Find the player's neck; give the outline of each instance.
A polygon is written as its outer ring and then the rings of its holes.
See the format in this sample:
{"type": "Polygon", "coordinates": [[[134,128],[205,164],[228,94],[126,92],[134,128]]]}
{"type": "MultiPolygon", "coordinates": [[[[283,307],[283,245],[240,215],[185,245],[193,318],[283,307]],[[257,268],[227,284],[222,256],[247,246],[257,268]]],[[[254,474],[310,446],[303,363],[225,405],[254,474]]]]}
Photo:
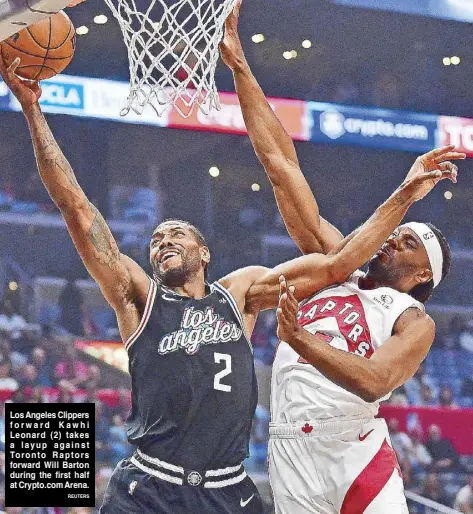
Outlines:
{"type": "Polygon", "coordinates": [[[173,287],[165,286],[169,288],[175,293],[182,296],[186,296],[191,298],[200,299],[206,296],[207,293],[205,281],[204,281],[202,276],[193,277],[186,281],[186,283],[181,286],[171,286],[173,287]]]}
{"type": "Polygon", "coordinates": [[[394,284],[390,283],[386,281],[378,280],[371,276],[368,271],[364,276],[359,278],[358,285],[360,289],[369,290],[378,288],[383,287],[387,287],[398,290],[400,289],[394,284]]]}

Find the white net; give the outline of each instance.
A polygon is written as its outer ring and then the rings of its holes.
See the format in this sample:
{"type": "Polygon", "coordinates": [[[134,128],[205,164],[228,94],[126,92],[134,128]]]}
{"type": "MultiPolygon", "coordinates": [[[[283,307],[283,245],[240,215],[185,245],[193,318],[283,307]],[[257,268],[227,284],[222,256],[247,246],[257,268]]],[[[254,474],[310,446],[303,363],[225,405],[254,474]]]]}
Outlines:
{"type": "Polygon", "coordinates": [[[132,110],[140,115],[148,104],[160,115],[170,106],[174,106],[184,117],[188,117],[197,105],[206,115],[214,108],[219,109],[220,105],[214,77],[219,54],[218,46],[223,36],[225,20],[238,0],[105,0],[120,25],[128,52],[130,76],[130,89],[126,105],[120,114],[125,115],[132,110]]]}

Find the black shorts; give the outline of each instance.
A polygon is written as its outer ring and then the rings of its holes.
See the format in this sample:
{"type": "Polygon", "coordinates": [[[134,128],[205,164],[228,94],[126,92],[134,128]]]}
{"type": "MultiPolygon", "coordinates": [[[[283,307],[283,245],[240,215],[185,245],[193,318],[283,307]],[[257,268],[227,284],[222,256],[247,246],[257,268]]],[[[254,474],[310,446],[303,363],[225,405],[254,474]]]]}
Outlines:
{"type": "Polygon", "coordinates": [[[216,488],[205,488],[201,486],[193,486],[189,484],[179,485],[158,478],[143,471],[130,462],[129,458],[119,462],[110,479],[99,514],[262,514],[264,510],[263,504],[256,487],[248,476],[238,483],[224,487],[216,488]]]}

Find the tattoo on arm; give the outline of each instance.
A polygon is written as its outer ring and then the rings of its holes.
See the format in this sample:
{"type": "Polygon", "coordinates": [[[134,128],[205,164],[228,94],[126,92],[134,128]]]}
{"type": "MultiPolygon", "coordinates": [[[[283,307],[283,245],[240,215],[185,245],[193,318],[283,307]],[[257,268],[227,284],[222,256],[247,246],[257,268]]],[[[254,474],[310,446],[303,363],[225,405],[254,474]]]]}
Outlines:
{"type": "Polygon", "coordinates": [[[70,229],[71,234],[76,242],[84,242],[84,234],[92,251],[91,264],[94,259],[97,264],[108,267],[110,271],[115,271],[119,268],[121,255],[116,242],[106,222],[96,207],[89,202],[77,181],[71,166],[58,145],[39,107],[28,112],[27,117],[40,175],[52,199],[63,213],[65,218],[74,219],[79,211],[86,212],[85,224],[92,216],[92,223],[88,230],[83,225],[70,229]]]}
{"type": "Polygon", "coordinates": [[[72,186],[77,189],[81,189],[73,172],[72,168],[60,149],[54,137],[46,123],[43,123],[39,131],[39,135],[43,143],[43,148],[42,153],[49,168],[50,167],[58,168],[69,181],[72,186]]]}
{"type": "Polygon", "coordinates": [[[33,114],[29,120],[30,128],[39,168],[40,174],[48,187],[49,178],[53,178],[54,174],[58,174],[63,175],[74,189],[79,190],[81,189],[77,181],[69,162],[63,154],[52,133],[42,113],[39,111],[33,114]]]}
{"type": "Polygon", "coordinates": [[[120,258],[120,253],[117,245],[110,230],[101,214],[94,205],[89,204],[94,216],[92,224],[87,234],[88,239],[92,244],[95,250],[95,256],[98,263],[109,267],[112,271],[116,269],[117,264],[120,258]]]}
{"type": "Polygon", "coordinates": [[[53,161],[53,165],[60,169],[69,181],[72,186],[76,189],[80,189],[80,186],[73,172],[72,168],[66,158],[61,154],[60,155],[56,155],[53,161]]]}

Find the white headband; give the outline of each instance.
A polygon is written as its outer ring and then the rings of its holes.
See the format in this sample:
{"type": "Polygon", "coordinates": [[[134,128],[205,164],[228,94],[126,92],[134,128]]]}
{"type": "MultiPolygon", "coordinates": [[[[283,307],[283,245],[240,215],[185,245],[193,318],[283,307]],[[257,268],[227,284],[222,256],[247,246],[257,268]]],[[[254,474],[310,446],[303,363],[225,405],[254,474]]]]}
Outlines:
{"type": "Polygon", "coordinates": [[[434,287],[437,287],[442,278],[443,260],[443,255],[441,247],[437,237],[433,231],[425,223],[411,222],[403,225],[403,226],[411,229],[419,238],[423,244],[426,250],[430,263],[431,270],[433,274],[434,287]]]}

